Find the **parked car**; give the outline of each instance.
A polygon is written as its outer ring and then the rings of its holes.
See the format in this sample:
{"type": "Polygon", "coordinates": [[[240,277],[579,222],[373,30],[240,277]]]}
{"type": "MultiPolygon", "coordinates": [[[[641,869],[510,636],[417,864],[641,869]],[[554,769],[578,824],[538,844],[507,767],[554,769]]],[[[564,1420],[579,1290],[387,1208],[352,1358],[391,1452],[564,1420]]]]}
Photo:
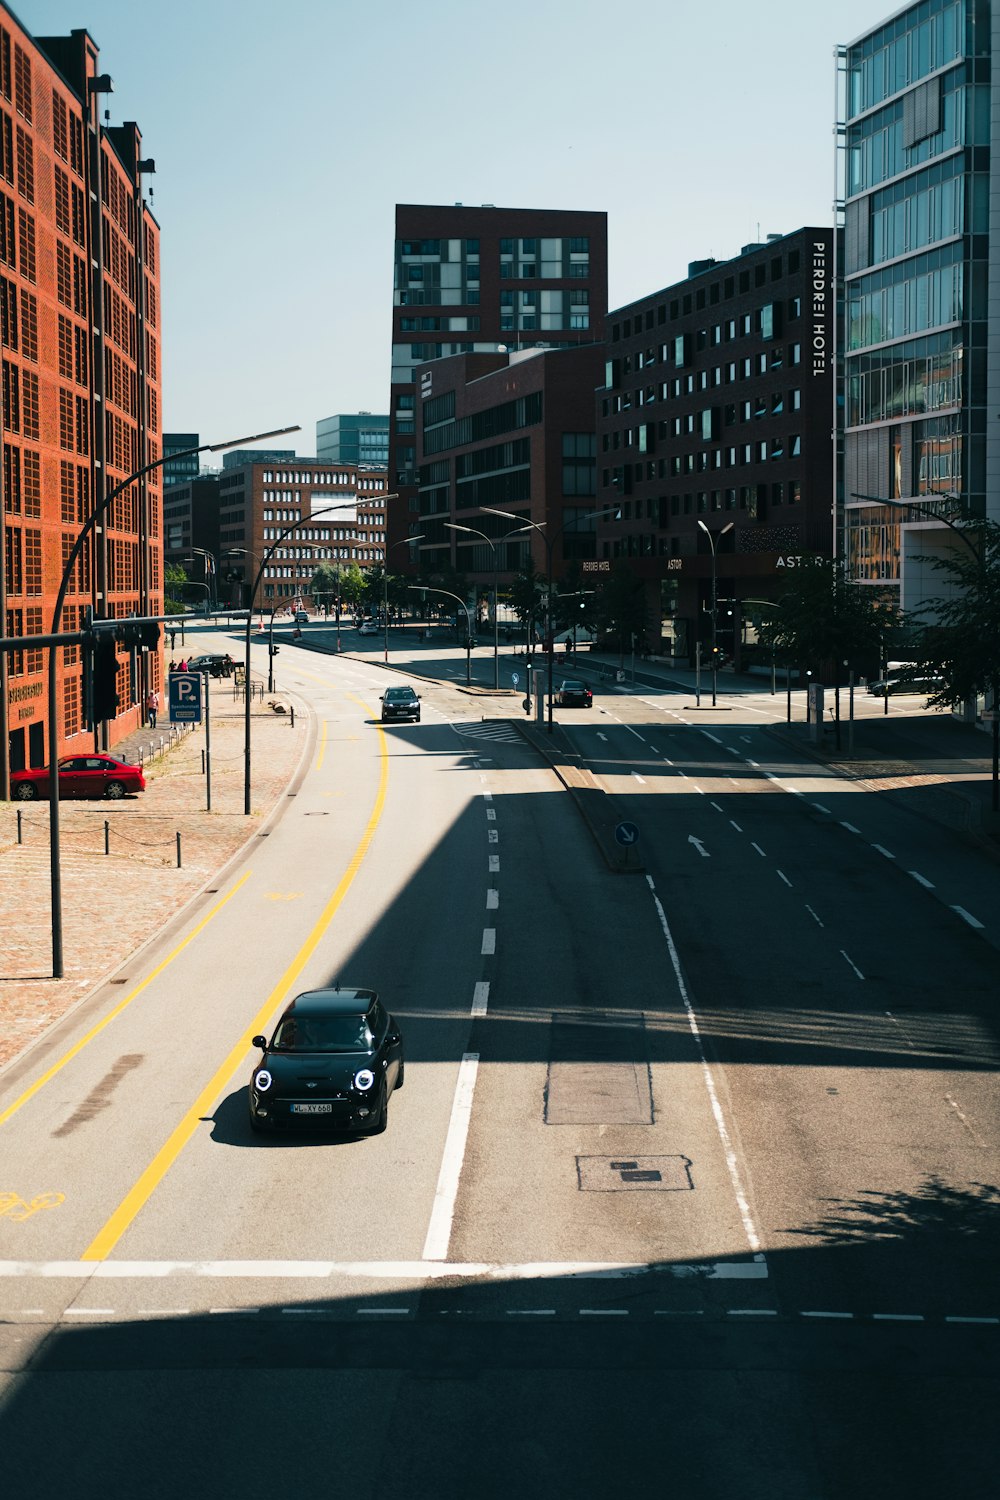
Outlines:
{"type": "MultiPolygon", "coordinates": [[[[107,755],[67,756],[58,763],[58,784],[60,800],[95,798],[122,799],[126,794],[142,792],[145,788],[144,775],[140,767],[107,755]]],[[[48,768],[33,768],[12,772],[10,779],[12,800],[25,801],[48,798],[50,791],[48,768]]]]}
{"type": "Polygon", "coordinates": [[[399,1027],[373,990],[337,987],[308,991],[297,996],[283,1013],[269,1043],[263,1034],[252,1038],[264,1055],[254,1068],[248,1088],[249,1121],[253,1131],[316,1126],[376,1135],[386,1129],[389,1097],[404,1081],[403,1045],[399,1027]]]}
{"type": "Polygon", "coordinates": [[[218,678],[231,676],[235,669],[235,662],[229,653],[208,653],[188,660],[188,671],[199,671],[218,678]]]}
{"type": "Polygon", "coordinates": [[[868,693],[878,697],[907,693],[930,695],[939,691],[944,685],[944,678],[939,675],[916,674],[911,676],[902,671],[898,673],[891,673],[887,678],[869,683],[867,689],[868,693]]]}
{"type": "Polygon", "coordinates": [[[565,679],[560,684],[555,694],[555,701],[558,706],[580,706],[588,709],[592,707],[593,698],[592,689],[580,680],[565,679]]]}
{"type": "Polygon", "coordinates": [[[412,719],[419,722],[421,717],[420,698],[411,686],[395,686],[387,689],[380,699],[382,705],[381,718],[382,723],[392,719],[412,719]]]}

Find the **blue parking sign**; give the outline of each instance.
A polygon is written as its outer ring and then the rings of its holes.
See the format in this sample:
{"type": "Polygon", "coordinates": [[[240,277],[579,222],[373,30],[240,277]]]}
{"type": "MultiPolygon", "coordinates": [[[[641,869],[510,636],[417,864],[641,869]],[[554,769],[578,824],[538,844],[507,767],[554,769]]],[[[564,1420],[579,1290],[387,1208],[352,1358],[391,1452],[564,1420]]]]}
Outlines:
{"type": "Polygon", "coordinates": [[[170,723],[201,723],[202,715],[201,691],[202,685],[202,675],[198,672],[181,672],[175,671],[168,674],[168,698],[170,723]]]}

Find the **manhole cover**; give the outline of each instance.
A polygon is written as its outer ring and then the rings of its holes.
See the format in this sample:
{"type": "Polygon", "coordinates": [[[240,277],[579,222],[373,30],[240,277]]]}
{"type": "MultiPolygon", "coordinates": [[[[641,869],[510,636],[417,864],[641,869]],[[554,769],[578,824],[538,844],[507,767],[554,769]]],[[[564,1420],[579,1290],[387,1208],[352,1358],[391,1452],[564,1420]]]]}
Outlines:
{"type": "Polygon", "coordinates": [[[692,1190],[691,1160],[681,1155],[659,1155],[630,1157],[576,1156],[578,1184],[581,1191],[602,1192],[638,1191],[646,1190],[665,1191],[692,1190]]]}

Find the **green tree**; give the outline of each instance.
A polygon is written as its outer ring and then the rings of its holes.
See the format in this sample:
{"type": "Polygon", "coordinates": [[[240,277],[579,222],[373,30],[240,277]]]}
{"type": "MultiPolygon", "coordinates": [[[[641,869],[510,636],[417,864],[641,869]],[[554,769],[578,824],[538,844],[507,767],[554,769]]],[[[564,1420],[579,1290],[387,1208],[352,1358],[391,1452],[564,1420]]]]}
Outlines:
{"type": "Polygon", "coordinates": [[[366,581],[364,573],[356,563],[352,563],[340,570],[340,596],[343,607],[353,611],[360,605],[365,596],[366,590],[366,581]]]}
{"type": "Polygon", "coordinates": [[[532,620],[537,614],[545,596],[546,586],[546,577],[530,566],[515,575],[508,589],[508,601],[517,618],[526,630],[530,630],[532,620]]]}
{"type": "Polygon", "coordinates": [[[184,586],[189,580],[185,569],[180,564],[168,563],[164,569],[164,614],[179,614],[184,612],[183,597],[184,586]]]}
{"type": "Polygon", "coordinates": [[[952,584],[947,594],[930,599],[917,613],[920,618],[915,644],[914,675],[941,675],[942,685],[928,700],[937,706],[960,707],[984,692],[988,696],[993,714],[992,807],[995,814],[1000,808],[1000,721],[995,717],[1000,707],[1000,524],[985,520],[953,528],[964,542],[946,554],[919,559],[931,562],[952,584]]]}
{"type": "Polygon", "coordinates": [[[841,561],[816,556],[810,559],[786,583],[768,630],[769,641],[792,663],[815,674],[818,680],[832,682],[835,689],[835,728],[838,749],[840,744],[840,687],[848,670],[859,672],[880,660],[886,638],[900,627],[899,611],[876,592],[849,579],[841,561]]]}
{"type": "Polygon", "coordinates": [[[312,576],[309,587],[309,591],[317,605],[326,606],[332,613],[338,593],[338,580],[337,569],[330,563],[322,562],[316,568],[312,576]]]}

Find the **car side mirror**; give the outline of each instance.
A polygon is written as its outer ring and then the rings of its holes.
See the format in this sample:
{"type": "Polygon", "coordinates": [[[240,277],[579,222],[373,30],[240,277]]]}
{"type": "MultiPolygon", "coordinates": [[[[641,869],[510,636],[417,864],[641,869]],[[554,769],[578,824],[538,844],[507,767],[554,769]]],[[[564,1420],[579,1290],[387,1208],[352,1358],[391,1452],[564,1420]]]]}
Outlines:
{"type": "Polygon", "coordinates": [[[252,1040],[252,1045],[263,1050],[267,1051],[267,1039],[262,1035],[255,1035],[252,1040]]]}
{"type": "Polygon", "coordinates": [[[379,695],[379,702],[384,701],[384,695],[379,695]]]}

